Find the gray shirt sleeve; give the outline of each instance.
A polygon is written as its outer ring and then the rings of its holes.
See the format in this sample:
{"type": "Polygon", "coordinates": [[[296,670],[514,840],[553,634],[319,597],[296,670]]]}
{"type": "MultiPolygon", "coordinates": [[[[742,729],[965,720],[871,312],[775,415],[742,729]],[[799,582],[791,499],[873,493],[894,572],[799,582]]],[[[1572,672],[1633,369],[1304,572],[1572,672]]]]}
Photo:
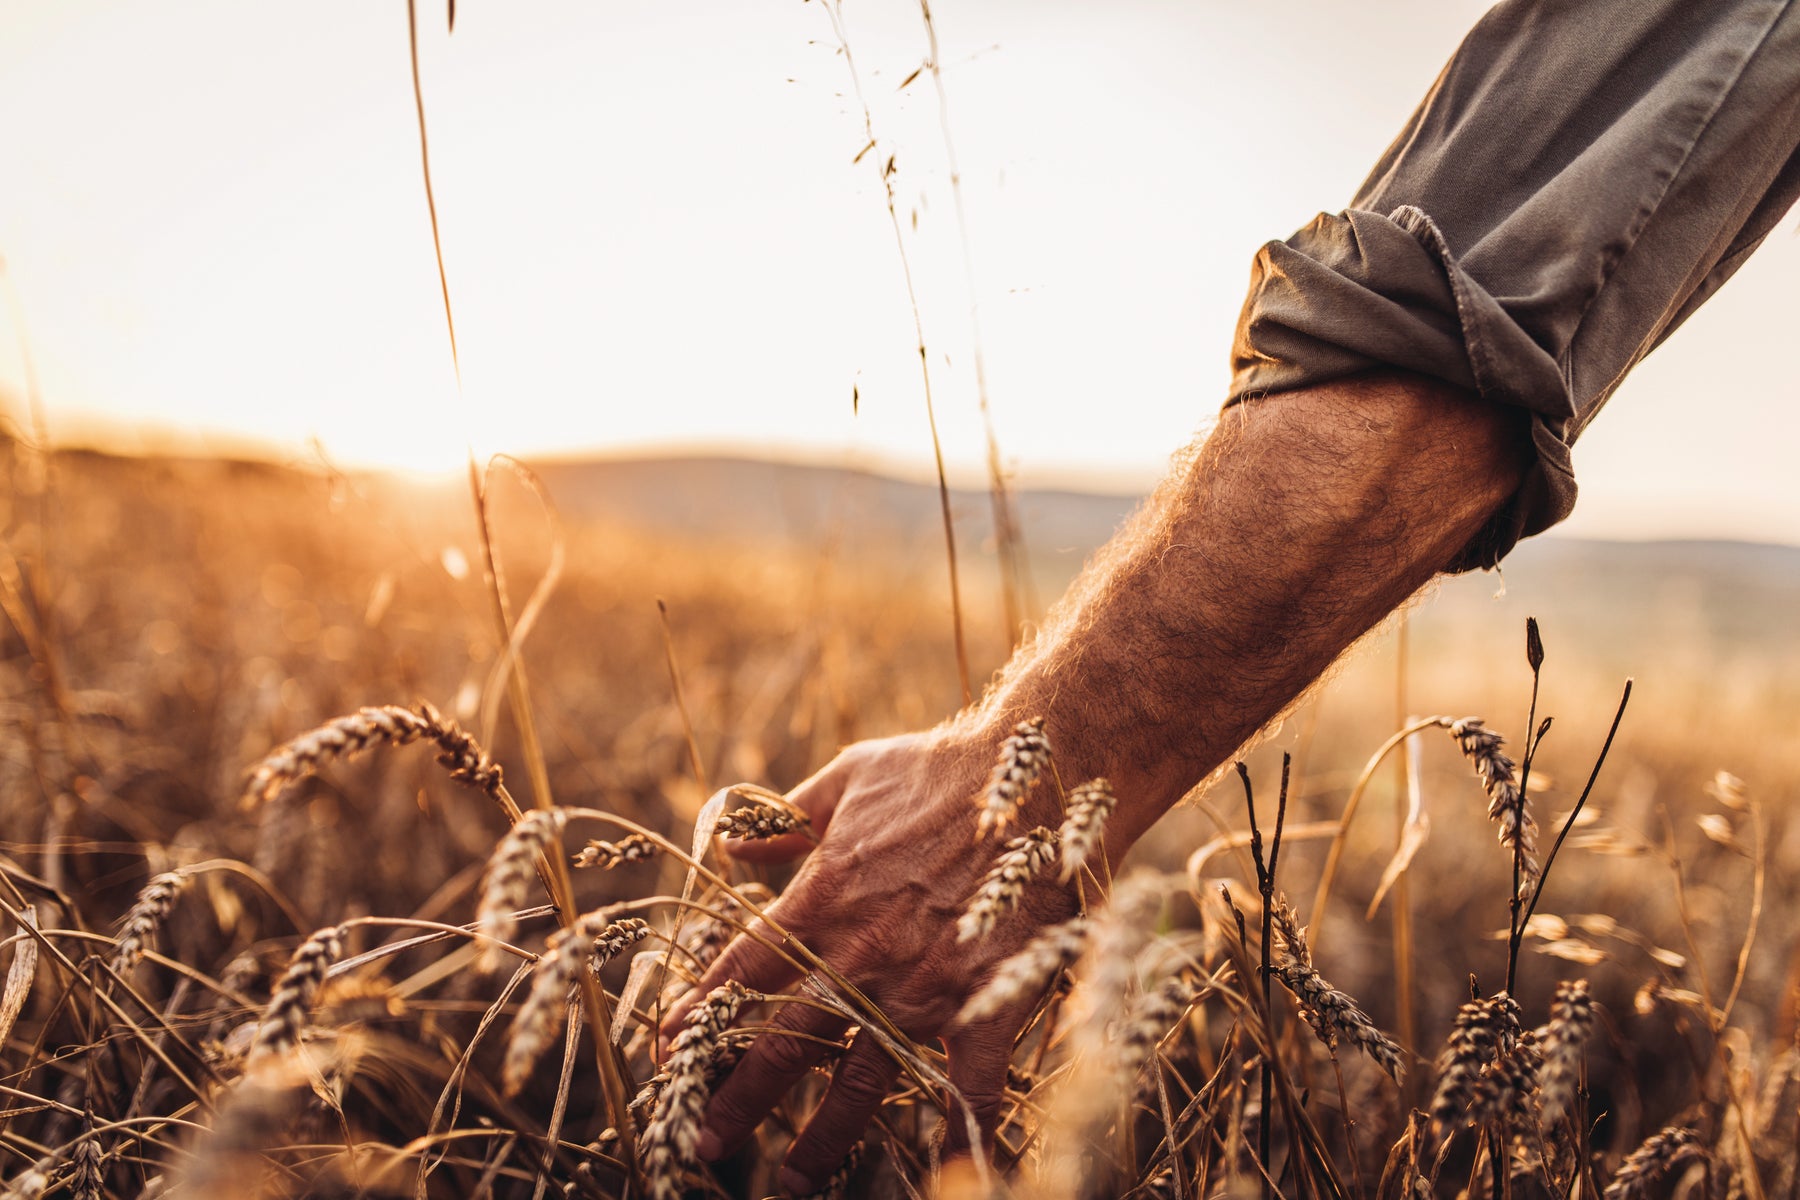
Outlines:
{"type": "Polygon", "coordinates": [[[1412,370],[1530,413],[1536,460],[1521,490],[1455,565],[1459,569],[1493,565],[1517,542],[1566,518],[1577,499],[1569,448],[1629,370],[1730,276],[1800,194],[1800,3],[1771,0],[1507,0],[1484,15],[1344,212],[1321,215],[1292,237],[1259,250],[1233,348],[1232,404],[1377,368],[1412,370]]]}

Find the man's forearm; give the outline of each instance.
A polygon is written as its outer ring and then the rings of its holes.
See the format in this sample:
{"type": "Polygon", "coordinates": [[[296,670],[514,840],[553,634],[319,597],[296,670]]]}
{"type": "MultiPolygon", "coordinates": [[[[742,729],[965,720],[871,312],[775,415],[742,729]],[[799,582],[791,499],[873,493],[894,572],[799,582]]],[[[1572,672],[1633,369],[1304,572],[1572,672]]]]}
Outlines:
{"type": "Polygon", "coordinates": [[[1034,645],[1019,656],[984,704],[964,722],[985,736],[999,736],[1015,720],[1040,713],[1047,716],[1066,784],[1105,774],[1121,798],[1108,846],[1118,855],[1188,790],[1292,702],[1342,651],[1449,563],[1520,484],[1529,457],[1522,415],[1426,379],[1378,373],[1322,387],[1270,396],[1229,410],[1193,461],[1170,477],[1148,507],[1092,563],[1034,645]]]}

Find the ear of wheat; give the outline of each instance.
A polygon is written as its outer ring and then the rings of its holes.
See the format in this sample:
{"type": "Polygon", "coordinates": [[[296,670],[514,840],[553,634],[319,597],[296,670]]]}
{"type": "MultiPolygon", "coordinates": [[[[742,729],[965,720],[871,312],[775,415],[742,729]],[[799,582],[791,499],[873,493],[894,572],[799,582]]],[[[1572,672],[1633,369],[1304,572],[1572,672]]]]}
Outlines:
{"type": "Polygon", "coordinates": [[[1170,978],[1136,998],[1117,1025],[1114,1068],[1117,1078],[1129,1087],[1150,1060],[1164,1037],[1193,1001],[1196,991],[1193,985],[1179,978],[1170,978]]]}
{"type": "Polygon", "coordinates": [[[967,942],[988,935],[1002,914],[1016,908],[1024,894],[1027,884],[1055,860],[1058,835],[1042,826],[1023,836],[1010,841],[976,891],[957,924],[958,942],[967,942]]]}
{"type": "Polygon", "coordinates": [[[1322,1043],[1335,1048],[1341,1037],[1360,1049],[1388,1075],[1398,1082],[1403,1068],[1403,1057],[1398,1045],[1381,1031],[1349,995],[1336,989],[1311,966],[1290,956],[1279,960],[1273,973],[1301,1004],[1301,1013],[1322,1043]]]}
{"type": "Polygon", "coordinates": [[[1482,1075],[1518,1037],[1518,1005],[1502,991],[1492,998],[1471,1000],[1461,1007],[1445,1047],[1438,1060],[1439,1082],[1429,1108],[1432,1118],[1447,1125],[1466,1113],[1476,1099],[1482,1075]]]}
{"type": "Polygon", "coordinates": [[[502,1072],[503,1093],[509,1097],[518,1094],[538,1060],[555,1040],[583,967],[596,968],[624,948],[648,935],[649,926],[638,918],[614,923],[602,913],[590,913],[551,935],[534,974],[531,990],[516,1016],[509,1039],[502,1072]]]}
{"type": "Polygon", "coordinates": [[[1628,1156],[1604,1191],[1602,1200],[1638,1200],[1647,1195],[1649,1185],[1664,1176],[1675,1166],[1705,1153],[1692,1129],[1671,1126],[1650,1137],[1628,1156]]]}
{"type": "Polygon", "coordinates": [[[959,1015],[959,1021],[966,1024],[982,1020],[1035,995],[1060,971],[1068,968],[1079,958],[1087,944],[1090,927],[1089,919],[1079,916],[1045,930],[1023,949],[1002,962],[993,977],[967,1002],[959,1015]]]}
{"type": "MultiPolygon", "coordinates": [[[[536,872],[538,857],[548,854],[561,834],[564,818],[560,811],[537,809],[524,814],[499,842],[486,870],[477,911],[476,930],[486,938],[501,942],[510,942],[517,930],[517,911],[523,907],[536,872]]],[[[477,962],[484,970],[491,970],[499,963],[502,953],[491,941],[483,944],[477,962]]]]}
{"type": "Polygon", "coordinates": [[[644,835],[633,833],[615,843],[598,840],[589,840],[584,848],[573,857],[573,865],[579,868],[597,867],[606,871],[618,866],[647,860],[655,855],[659,849],[658,844],[644,835]]]}
{"type": "Polygon", "coordinates": [[[1594,1024],[1593,1004],[1587,980],[1560,983],[1552,1001],[1550,1022],[1536,1033],[1543,1056],[1541,1079],[1543,1120],[1547,1125],[1555,1123],[1572,1105],[1579,1085],[1582,1050],[1594,1024]]]}
{"type": "Polygon", "coordinates": [[[1538,827],[1530,811],[1528,799],[1519,788],[1513,760],[1501,750],[1506,739],[1486,727],[1483,719],[1470,717],[1450,722],[1447,728],[1463,753],[1473,764],[1489,800],[1488,815],[1498,826],[1498,841],[1510,850],[1516,850],[1520,857],[1522,890],[1537,880],[1540,869],[1536,855],[1538,827]]]}
{"type": "Polygon", "coordinates": [[[333,761],[348,757],[378,744],[405,745],[423,738],[435,742],[439,749],[438,761],[449,768],[452,777],[493,795],[504,784],[501,769],[471,736],[424,701],[411,710],[398,706],[365,707],[355,713],[338,717],[278,747],[251,770],[244,797],[247,803],[271,800],[288,786],[316,772],[333,761]]]}
{"type": "Polygon", "coordinates": [[[249,1061],[254,1064],[299,1045],[308,1021],[308,1012],[331,967],[342,953],[341,930],[335,926],[315,931],[295,950],[284,973],[277,982],[257,1028],[249,1055],[249,1061]]]}
{"type": "Polygon", "coordinates": [[[753,803],[739,808],[719,817],[715,825],[715,833],[735,839],[754,840],[768,839],[793,832],[808,823],[802,814],[772,805],[753,803]]]}
{"type": "Polygon", "coordinates": [[[123,920],[110,964],[114,971],[123,974],[136,965],[154,944],[157,932],[166,922],[187,882],[187,876],[178,870],[155,875],[141,890],[123,920]]]}
{"type": "Polygon", "coordinates": [[[655,1200],[678,1200],[683,1193],[682,1175],[695,1164],[702,1117],[709,1092],[706,1076],[722,1036],[749,995],[739,983],[732,981],[715,989],[688,1014],[685,1026],[675,1039],[665,1068],[668,1077],[658,1096],[656,1111],[643,1133],[643,1156],[655,1200]]]}
{"type": "Polygon", "coordinates": [[[1044,717],[1039,716],[1019,723],[1002,745],[982,806],[978,824],[978,837],[1002,833],[1015,817],[1019,808],[1051,759],[1052,749],[1045,731],[1044,717]]]}
{"type": "Polygon", "coordinates": [[[1069,795],[1066,815],[1059,832],[1062,846],[1061,860],[1062,864],[1061,880],[1066,883],[1098,849],[1106,820],[1116,807],[1117,799],[1107,779],[1097,778],[1074,788],[1069,795]]]}

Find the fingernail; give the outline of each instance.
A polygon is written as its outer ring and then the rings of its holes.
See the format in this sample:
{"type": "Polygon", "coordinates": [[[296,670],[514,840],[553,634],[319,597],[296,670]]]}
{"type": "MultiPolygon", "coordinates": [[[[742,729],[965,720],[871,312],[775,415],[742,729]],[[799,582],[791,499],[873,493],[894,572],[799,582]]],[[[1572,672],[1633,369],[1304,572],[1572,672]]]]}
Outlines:
{"type": "Polygon", "coordinates": [[[701,1161],[712,1162],[721,1157],[724,1151],[723,1143],[717,1135],[709,1129],[703,1129],[696,1147],[696,1154],[701,1161]]]}
{"type": "Polygon", "coordinates": [[[781,1185],[788,1195],[799,1197],[808,1196],[818,1191],[818,1186],[808,1177],[790,1167],[782,1170],[779,1177],[781,1185]]]}

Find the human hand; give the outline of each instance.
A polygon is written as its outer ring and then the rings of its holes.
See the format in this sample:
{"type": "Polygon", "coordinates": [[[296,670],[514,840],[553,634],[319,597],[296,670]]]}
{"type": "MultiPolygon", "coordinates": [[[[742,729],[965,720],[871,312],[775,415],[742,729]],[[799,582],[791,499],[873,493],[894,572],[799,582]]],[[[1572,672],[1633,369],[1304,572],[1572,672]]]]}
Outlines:
{"type": "MultiPolygon", "coordinates": [[[[999,839],[976,839],[977,798],[984,792],[1000,738],[938,731],[854,744],[789,795],[821,835],[815,849],[801,835],[730,845],[734,856],[747,861],[779,861],[812,851],[790,885],[767,911],[770,918],[864,993],[895,1027],[915,1042],[943,1041],[951,1084],[961,1098],[949,1100],[949,1149],[967,1148],[965,1103],[986,1140],[997,1123],[1015,1037],[1029,1010],[1029,999],[966,1026],[955,1021],[964,1004],[1000,963],[1045,925],[1074,913],[1073,892],[1041,878],[1029,887],[1019,908],[984,938],[958,944],[956,922],[999,850],[999,839]]],[[[711,1162],[736,1151],[790,1087],[813,1067],[851,1022],[818,1007],[790,1002],[716,1090],[708,1106],[698,1154],[711,1162]]],[[[901,1070],[871,1035],[859,1032],[840,1059],[823,1101],[787,1154],[780,1182],[793,1195],[817,1190],[856,1143],[901,1070]]],[[[739,936],[662,1025],[665,1038],[678,1031],[691,1004],[730,978],[765,994],[793,987],[800,973],[776,951],[751,937],[739,936]]],[[[1057,824],[1059,805],[1046,784],[1028,796],[1022,825],[1057,824]]],[[[754,931],[778,944],[780,939],[760,920],[754,931]]]]}

